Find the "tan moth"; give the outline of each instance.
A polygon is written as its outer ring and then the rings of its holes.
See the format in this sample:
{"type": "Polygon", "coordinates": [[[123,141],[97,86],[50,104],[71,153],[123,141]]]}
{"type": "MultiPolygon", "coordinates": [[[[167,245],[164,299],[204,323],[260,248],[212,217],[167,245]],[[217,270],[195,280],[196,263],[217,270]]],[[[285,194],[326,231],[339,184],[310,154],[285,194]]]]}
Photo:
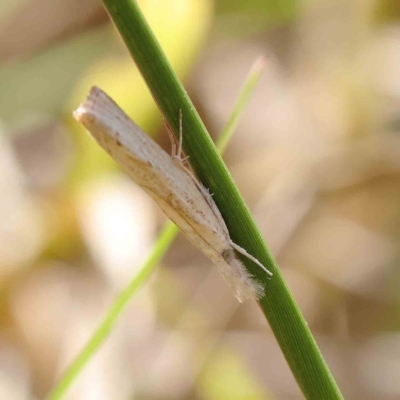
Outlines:
{"type": "Polygon", "coordinates": [[[235,250],[243,254],[265,271],[269,276],[273,275],[260,262],[231,240],[225,223],[215,203],[207,190],[196,179],[193,174],[184,167],[180,158],[181,142],[180,138],[178,154],[175,153],[175,146],[173,146],[173,156],[169,155],[134,123],[119,107],[113,100],[97,87],[93,87],[88,97],[73,114],[76,120],[83,124],[102,148],[125,169],[137,184],[141,186],[156,202],[164,212],[180,229],[191,242],[217,265],[219,271],[230,286],[237,299],[241,302],[250,298],[260,298],[263,294],[263,287],[249,273],[235,254],[235,250]]]}

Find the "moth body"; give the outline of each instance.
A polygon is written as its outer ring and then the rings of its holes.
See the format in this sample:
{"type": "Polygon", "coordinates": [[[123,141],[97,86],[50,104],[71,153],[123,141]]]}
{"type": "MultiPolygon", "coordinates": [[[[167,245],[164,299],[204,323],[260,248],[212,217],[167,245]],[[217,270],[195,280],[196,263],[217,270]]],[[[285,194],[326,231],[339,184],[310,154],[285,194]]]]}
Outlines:
{"type": "Polygon", "coordinates": [[[251,258],[245,251],[231,241],[227,227],[214,201],[205,188],[202,188],[200,183],[195,181],[193,176],[137,126],[119,107],[115,102],[97,87],[93,87],[88,97],[74,113],[74,117],[84,125],[101,147],[125,169],[137,184],[141,186],[156,202],[163,211],[181,230],[184,235],[199,249],[216,264],[220,272],[231,287],[235,295],[239,301],[254,297],[259,298],[263,293],[263,287],[248,272],[241,262],[235,256],[235,249],[245,254],[251,258]]]}

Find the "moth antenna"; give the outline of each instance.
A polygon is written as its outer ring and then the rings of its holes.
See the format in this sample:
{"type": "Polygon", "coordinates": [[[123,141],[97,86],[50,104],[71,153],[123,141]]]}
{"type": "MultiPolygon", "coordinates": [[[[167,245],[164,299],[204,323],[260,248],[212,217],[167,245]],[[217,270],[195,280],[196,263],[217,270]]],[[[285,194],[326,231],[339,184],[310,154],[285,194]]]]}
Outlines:
{"type": "Polygon", "coordinates": [[[230,243],[233,248],[241,254],[245,256],[252,261],[262,269],[270,276],[273,276],[272,272],[271,272],[262,264],[253,256],[248,253],[245,249],[236,244],[232,241],[230,239],[230,243]]]}

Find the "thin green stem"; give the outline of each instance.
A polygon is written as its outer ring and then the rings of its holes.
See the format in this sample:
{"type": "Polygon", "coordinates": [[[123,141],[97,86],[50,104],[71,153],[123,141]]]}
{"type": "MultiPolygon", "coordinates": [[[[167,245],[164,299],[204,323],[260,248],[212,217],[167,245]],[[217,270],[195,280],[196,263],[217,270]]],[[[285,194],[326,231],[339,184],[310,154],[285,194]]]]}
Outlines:
{"type": "Polygon", "coordinates": [[[266,246],[256,225],[225,165],[220,157],[199,116],[182,85],[177,78],[135,1],[131,0],[103,0],[105,7],[128,48],[162,113],[175,133],[179,133],[179,112],[181,108],[184,116],[183,129],[185,133],[184,148],[186,154],[190,156],[190,163],[200,180],[214,195],[214,199],[228,227],[232,240],[253,255],[275,275],[269,281],[266,275],[250,261],[241,257],[246,267],[265,287],[265,295],[260,301],[260,306],[270,325],[292,372],[306,398],[318,400],[331,400],[343,399],[340,391],[279,269],[271,253],[266,246]]]}
{"type": "Polygon", "coordinates": [[[255,88],[255,87],[259,80],[261,72],[264,68],[266,60],[264,56],[260,56],[253,65],[244,82],[240,93],[229,118],[223,130],[216,143],[218,149],[221,154],[223,154],[229,141],[235,130],[237,126],[241,116],[255,88]]]}
{"type": "Polygon", "coordinates": [[[98,350],[107,338],[113,327],[133,296],[143,285],[151,275],[157,264],[168,249],[178,232],[178,228],[171,222],[168,222],[164,227],[161,232],[150,256],[139,271],[133,278],[127,286],[117,297],[107,313],[104,319],[88,342],[73,361],[61,378],[59,382],[46,399],[50,400],[60,400],[86,365],[98,350]]]}

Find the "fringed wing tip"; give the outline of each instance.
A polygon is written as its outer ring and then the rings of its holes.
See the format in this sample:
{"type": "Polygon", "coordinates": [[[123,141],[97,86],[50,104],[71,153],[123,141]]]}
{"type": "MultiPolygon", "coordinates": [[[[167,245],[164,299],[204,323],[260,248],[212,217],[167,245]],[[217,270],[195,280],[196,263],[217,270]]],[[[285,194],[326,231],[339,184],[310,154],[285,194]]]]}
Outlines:
{"type": "Polygon", "coordinates": [[[259,300],[264,296],[264,286],[253,277],[247,270],[240,260],[234,258],[228,263],[224,261],[217,264],[219,271],[231,288],[235,296],[241,303],[246,300],[252,299],[259,300]]]}

